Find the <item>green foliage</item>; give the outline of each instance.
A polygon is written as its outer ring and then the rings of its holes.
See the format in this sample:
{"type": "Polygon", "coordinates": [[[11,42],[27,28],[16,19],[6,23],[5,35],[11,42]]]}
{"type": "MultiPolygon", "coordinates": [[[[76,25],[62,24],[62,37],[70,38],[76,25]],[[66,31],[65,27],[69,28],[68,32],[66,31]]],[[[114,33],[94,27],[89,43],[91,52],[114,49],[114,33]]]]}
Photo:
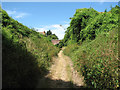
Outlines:
{"type": "MultiPolygon", "coordinates": [[[[116,5],[115,7],[110,10],[110,11],[112,14],[118,16],[116,15],[120,14],[120,9],[119,11],[120,7],[120,6],[119,6],[116,5]]],[[[119,5],[119,3],[117,4],[119,5]]]]}
{"type": "Polygon", "coordinates": [[[49,30],[48,32],[47,30],[47,38],[48,36],[51,40],[54,39],[58,39],[58,38],[55,34],[51,34],[53,33],[49,30]]]}
{"type": "Polygon", "coordinates": [[[32,29],[29,28],[16,21],[10,17],[8,15],[3,9],[2,12],[2,48],[3,46],[2,51],[3,65],[2,63],[3,69],[3,88],[34,88],[36,84],[37,86],[38,77],[42,76],[49,68],[49,65],[50,67],[52,61],[51,60],[53,56],[57,56],[59,49],[52,44],[49,38],[42,35],[32,29]]]}
{"type": "Polygon", "coordinates": [[[58,39],[58,37],[54,34],[47,36],[51,39],[58,39]]]}
{"type": "Polygon", "coordinates": [[[65,46],[62,40],[58,43],[60,44],[57,44],[57,47],[62,48],[64,46],[65,46]]]}
{"type": "Polygon", "coordinates": [[[92,8],[87,9],[85,8],[81,9],[77,9],[75,15],[74,13],[74,17],[71,18],[70,26],[68,27],[64,37],[63,42],[65,46],[69,44],[70,43],[81,43],[86,40],[94,40],[100,33],[104,32],[108,32],[114,28],[118,25],[118,14],[120,13],[119,8],[117,5],[116,7],[112,8],[108,13],[106,9],[105,12],[106,13],[99,13],[92,8]]]}
{"type": "Polygon", "coordinates": [[[76,12],[74,16],[71,20],[70,26],[68,27],[65,35],[63,41],[62,39],[63,44],[61,45],[66,46],[67,46],[64,51],[64,55],[65,54],[71,57],[74,63],[74,67],[76,68],[78,72],[81,72],[83,76],[87,86],[91,88],[98,88],[102,89],[107,88],[117,88],[119,87],[118,78],[119,78],[118,71],[119,71],[118,64],[119,60],[118,59],[118,24],[119,26],[118,20],[118,16],[120,13],[120,7],[118,6],[114,7],[113,6],[109,12],[108,13],[106,9],[104,13],[99,13],[98,15],[98,12],[90,8],[90,9],[80,9],[76,10],[76,12]]]}
{"type": "Polygon", "coordinates": [[[47,30],[47,36],[50,35],[52,35],[52,33],[50,29],[48,32],[47,30]]]}
{"type": "Polygon", "coordinates": [[[118,28],[117,28],[113,30],[108,32],[109,33],[102,33],[97,36],[96,39],[88,43],[81,43],[83,44],[79,46],[75,44],[68,45],[65,49],[64,52],[65,54],[71,57],[74,63],[74,65],[78,72],[82,72],[83,75],[86,83],[88,87],[94,88],[98,88],[102,89],[107,88],[117,88],[119,87],[118,78],[118,50],[118,28]]]}
{"type": "Polygon", "coordinates": [[[107,12],[107,10],[106,8],[104,12],[107,12]]]}
{"type": "Polygon", "coordinates": [[[79,42],[79,40],[83,37],[80,36],[81,30],[85,28],[91,21],[93,18],[94,20],[94,16],[95,18],[98,14],[99,13],[92,8],[88,9],[85,8],[81,9],[77,9],[75,15],[74,13],[74,17],[72,17],[70,24],[70,26],[68,27],[66,32],[64,33],[66,33],[64,38],[63,41],[63,42],[67,44],[69,40],[71,43],[70,39],[71,40],[75,42],[79,42]]]}
{"type": "Polygon", "coordinates": [[[32,88],[37,84],[37,80],[38,76],[36,75],[40,74],[38,64],[36,62],[36,58],[29,52],[21,45],[23,44],[18,43],[14,43],[12,39],[6,37],[6,33],[4,31],[4,34],[2,36],[3,40],[2,41],[2,61],[3,59],[2,64],[3,70],[2,74],[3,74],[2,80],[3,84],[3,88],[18,88],[25,87],[23,88],[27,87],[32,88]],[[32,83],[29,83],[30,82],[32,83]]]}

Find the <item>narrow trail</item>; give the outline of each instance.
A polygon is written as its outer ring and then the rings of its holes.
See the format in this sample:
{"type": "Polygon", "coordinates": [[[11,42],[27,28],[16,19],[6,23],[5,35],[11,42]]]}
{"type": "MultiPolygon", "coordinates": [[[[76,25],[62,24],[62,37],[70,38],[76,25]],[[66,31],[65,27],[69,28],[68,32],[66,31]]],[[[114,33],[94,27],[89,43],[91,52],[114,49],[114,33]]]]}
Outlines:
{"type": "Polygon", "coordinates": [[[51,67],[49,72],[44,78],[40,79],[38,84],[37,87],[38,88],[77,88],[77,87],[79,88],[84,86],[84,81],[83,83],[84,78],[78,74],[79,73],[75,70],[74,70],[72,61],[71,60],[67,55],[66,57],[63,53],[63,50],[62,50],[58,53],[58,57],[57,58],[53,58],[53,61],[54,63],[51,67]]]}

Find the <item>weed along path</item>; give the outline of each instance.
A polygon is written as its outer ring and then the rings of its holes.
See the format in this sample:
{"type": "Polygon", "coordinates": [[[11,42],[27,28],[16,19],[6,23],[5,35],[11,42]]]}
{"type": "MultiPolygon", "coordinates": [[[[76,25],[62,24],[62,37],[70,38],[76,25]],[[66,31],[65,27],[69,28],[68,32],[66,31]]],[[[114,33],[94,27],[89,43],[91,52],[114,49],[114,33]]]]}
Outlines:
{"type": "Polygon", "coordinates": [[[81,76],[80,76],[76,70],[74,70],[73,65],[71,60],[67,55],[66,57],[63,53],[63,50],[62,50],[58,53],[58,57],[57,58],[53,58],[53,62],[54,62],[50,69],[48,74],[41,79],[40,79],[38,84],[37,87],[38,88],[76,88],[83,87],[84,85],[83,79],[85,79],[81,76]]]}

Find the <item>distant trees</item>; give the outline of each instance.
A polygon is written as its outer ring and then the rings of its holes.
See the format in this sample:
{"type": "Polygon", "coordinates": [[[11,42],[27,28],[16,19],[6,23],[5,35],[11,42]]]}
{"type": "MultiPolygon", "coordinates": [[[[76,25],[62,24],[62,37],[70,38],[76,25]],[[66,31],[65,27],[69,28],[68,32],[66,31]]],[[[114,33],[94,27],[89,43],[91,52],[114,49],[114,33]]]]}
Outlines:
{"type": "Polygon", "coordinates": [[[107,12],[107,10],[106,8],[104,12],[107,12]]]}
{"type": "Polygon", "coordinates": [[[54,33],[53,35],[50,29],[48,32],[47,30],[47,37],[51,38],[52,39],[58,39],[58,38],[54,33]]]}
{"type": "Polygon", "coordinates": [[[48,32],[47,30],[47,36],[52,35],[52,33],[50,29],[48,32]]]}
{"type": "Polygon", "coordinates": [[[54,34],[52,34],[51,37],[53,39],[58,39],[58,37],[54,34]]]}

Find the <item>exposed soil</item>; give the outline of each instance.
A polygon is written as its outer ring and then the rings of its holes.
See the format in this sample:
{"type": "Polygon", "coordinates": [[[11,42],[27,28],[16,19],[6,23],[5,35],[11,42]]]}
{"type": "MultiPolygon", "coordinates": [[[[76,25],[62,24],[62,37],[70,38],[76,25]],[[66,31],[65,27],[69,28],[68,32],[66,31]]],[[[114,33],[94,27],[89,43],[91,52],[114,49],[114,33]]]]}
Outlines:
{"type": "Polygon", "coordinates": [[[84,81],[83,83],[84,78],[79,74],[78,73],[76,70],[74,70],[72,61],[71,60],[67,55],[66,57],[63,53],[63,50],[62,50],[58,53],[58,57],[57,58],[53,58],[53,62],[54,62],[50,69],[49,73],[44,77],[43,78],[39,80],[39,85],[38,83],[37,88],[77,88],[85,86],[84,85],[84,81]]]}

